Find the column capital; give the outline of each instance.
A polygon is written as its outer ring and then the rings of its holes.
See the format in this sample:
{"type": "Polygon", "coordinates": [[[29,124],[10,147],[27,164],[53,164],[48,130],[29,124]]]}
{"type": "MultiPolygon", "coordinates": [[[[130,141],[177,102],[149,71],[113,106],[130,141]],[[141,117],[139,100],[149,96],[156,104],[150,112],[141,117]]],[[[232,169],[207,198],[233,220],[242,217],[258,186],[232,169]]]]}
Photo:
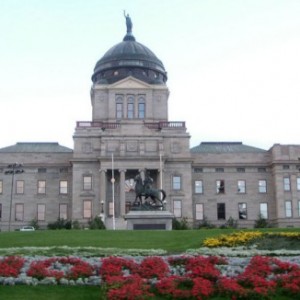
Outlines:
{"type": "Polygon", "coordinates": [[[119,172],[122,173],[124,172],[125,174],[127,170],[125,169],[119,169],[119,172]]]}
{"type": "Polygon", "coordinates": [[[100,174],[102,172],[106,173],[107,171],[107,169],[106,169],[100,168],[102,169],[99,169],[100,174]]]}

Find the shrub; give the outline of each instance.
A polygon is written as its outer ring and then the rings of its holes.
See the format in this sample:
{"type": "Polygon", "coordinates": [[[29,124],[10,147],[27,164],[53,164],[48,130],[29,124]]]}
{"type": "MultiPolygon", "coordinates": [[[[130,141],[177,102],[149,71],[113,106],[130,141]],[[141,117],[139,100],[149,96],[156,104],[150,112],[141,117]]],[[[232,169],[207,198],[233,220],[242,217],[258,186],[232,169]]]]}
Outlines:
{"type": "Polygon", "coordinates": [[[172,229],[175,230],[185,230],[189,229],[187,218],[186,219],[185,217],[180,220],[179,220],[175,218],[173,218],[172,223],[172,229]]]}
{"type": "Polygon", "coordinates": [[[97,216],[96,217],[88,222],[89,225],[89,229],[106,229],[106,228],[101,218],[102,217],[97,216]]]}
{"type": "Polygon", "coordinates": [[[81,229],[80,224],[78,220],[74,220],[72,223],[72,229],[78,230],[81,229]]]}
{"type": "Polygon", "coordinates": [[[68,220],[58,218],[57,221],[56,221],[52,223],[48,223],[47,227],[49,227],[47,228],[51,230],[62,229],[71,229],[72,227],[72,222],[68,220]]]}
{"type": "Polygon", "coordinates": [[[225,224],[220,226],[221,229],[231,228],[236,229],[238,226],[238,221],[234,219],[231,217],[230,217],[225,224]]]}
{"type": "Polygon", "coordinates": [[[266,228],[271,226],[268,223],[267,219],[266,219],[260,214],[259,213],[257,220],[255,220],[254,228],[266,228]]]}
{"type": "Polygon", "coordinates": [[[215,228],[215,225],[214,225],[208,220],[206,216],[204,216],[203,220],[199,223],[198,228],[199,229],[210,229],[215,228]]]}
{"type": "Polygon", "coordinates": [[[38,222],[38,220],[36,219],[34,219],[30,221],[29,226],[32,226],[37,230],[40,228],[38,222]]]}

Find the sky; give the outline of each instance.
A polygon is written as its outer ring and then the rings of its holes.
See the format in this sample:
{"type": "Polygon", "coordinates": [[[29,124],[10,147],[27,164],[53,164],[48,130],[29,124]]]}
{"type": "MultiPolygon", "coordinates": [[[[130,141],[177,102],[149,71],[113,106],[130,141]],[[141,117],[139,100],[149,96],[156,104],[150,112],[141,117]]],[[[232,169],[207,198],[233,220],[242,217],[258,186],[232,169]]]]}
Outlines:
{"type": "Polygon", "coordinates": [[[121,42],[126,32],[123,10],[130,14],[133,24],[133,33],[137,41],[150,48],[163,63],[168,73],[169,103],[169,121],[186,121],[187,130],[191,136],[190,147],[206,141],[228,141],[239,142],[267,150],[275,144],[300,144],[299,128],[300,70],[300,0],[94,0],[0,0],[0,148],[12,145],[18,142],[54,142],[72,148],[76,121],[88,121],[92,119],[90,95],[91,79],[96,62],[113,46],[121,42]]]}

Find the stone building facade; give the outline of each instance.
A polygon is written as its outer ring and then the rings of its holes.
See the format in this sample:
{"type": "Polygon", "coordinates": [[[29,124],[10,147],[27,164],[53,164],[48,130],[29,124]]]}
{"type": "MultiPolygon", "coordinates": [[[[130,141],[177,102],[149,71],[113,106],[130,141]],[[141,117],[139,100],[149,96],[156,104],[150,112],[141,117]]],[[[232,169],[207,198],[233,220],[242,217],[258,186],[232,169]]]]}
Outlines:
{"type": "Polygon", "coordinates": [[[74,150],[55,143],[20,143],[0,149],[0,230],[17,229],[35,219],[42,228],[59,218],[77,221],[84,227],[93,218],[100,215],[104,220],[107,228],[113,228],[113,220],[117,229],[126,229],[125,215],[130,211],[135,198],[134,185],[134,177],[147,169],[154,181],[152,186],[163,189],[167,192],[166,210],[172,212],[177,219],[186,218],[193,228],[205,220],[216,225],[223,225],[230,217],[238,221],[239,227],[252,227],[260,214],[276,227],[300,226],[300,145],[275,145],[269,151],[245,145],[240,142],[204,142],[190,149],[189,143],[190,137],[184,122],[170,121],[168,117],[168,105],[169,91],[167,85],[167,74],[162,63],[148,47],[136,42],[130,27],[122,42],[110,48],[97,63],[92,76],[91,100],[92,106],[92,117],[90,121],[78,121],[74,133],[74,150]],[[12,172],[8,165],[21,161],[23,172],[12,172]]]}

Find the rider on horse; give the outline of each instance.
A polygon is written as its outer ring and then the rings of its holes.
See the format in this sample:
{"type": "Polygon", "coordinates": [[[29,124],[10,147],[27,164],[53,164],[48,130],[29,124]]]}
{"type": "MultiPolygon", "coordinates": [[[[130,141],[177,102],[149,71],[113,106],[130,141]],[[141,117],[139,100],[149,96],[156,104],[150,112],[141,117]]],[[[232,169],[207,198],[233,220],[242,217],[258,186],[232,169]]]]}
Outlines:
{"type": "Polygon", "coordinates": [[[145,195],[150,196],[150,191],[152,188],[153,180],[150,176],[150,172],[148,171],[146,171],[145,180],[144,178],[143,184],[145,195]]]}
{"type": "Polygon", "coordinates": [[[151,199],[144,203],[151,206],[152,208],[157,207],[155,208],[159,208],[163,207],[163,201],[166,197],[166,194],[164,190],[160,189],[156,189],[152,187],[153,182],[154,182],[150,175],[150,172],[146,170],[145,174],[145,178],[143,181],[141,174],[138,174],[134,179],[136,183],[135,188],[136,198],[134,202],[134,204],[142,205],[142,197],[145,197],[145,201],[148,197],[149,198],[151,199]],[[138,201],[139,198],[139,203],[138,201]]]}

